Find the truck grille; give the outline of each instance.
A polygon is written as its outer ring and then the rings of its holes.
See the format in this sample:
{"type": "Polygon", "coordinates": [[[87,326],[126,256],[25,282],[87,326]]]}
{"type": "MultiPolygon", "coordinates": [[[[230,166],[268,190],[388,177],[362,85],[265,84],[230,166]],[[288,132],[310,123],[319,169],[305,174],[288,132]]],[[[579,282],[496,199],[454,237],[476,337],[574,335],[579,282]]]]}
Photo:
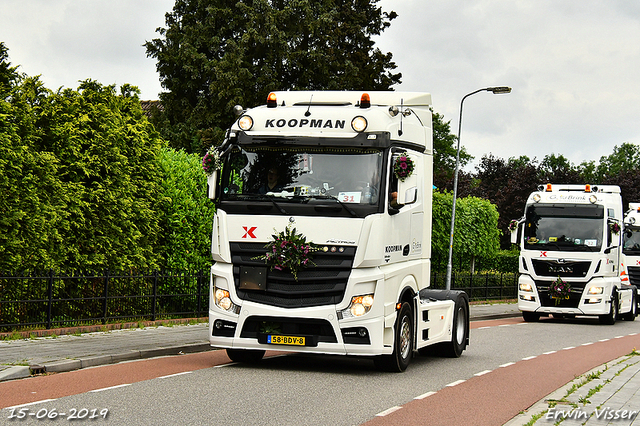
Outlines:
{"type": "Polygon", "coordinates": [[[634,285],[640,288],[640,267],[628,267],[629,281],[630,285],[634,285]]]}
{"type": "Polygon", "coordinates": [[[549,294],[549,288],[551,284],[550,282],[535,281],[539,296],[541,306],[546,307],[555,307],[578,308],[580,303],[581,297],[584,290],[584,284],[575,284],[571,283],[571,291],[568,299],[560,300],[558,304],[556,304],[556,299],[552,299],[549,294]]]}
{"type": "Polygon", "coordinates": [[[256,258],[266,253],[265,243],[247,243],[243,242],[230,244],[236,292],[241,299],[269,305],[287,308],[294,308],[327,305],[340,303],[343,299],[355,255],[356,247],[350,246],[343,246],[344,250],[331,251],[331,245],[327,246],[330,250],[314,252],[312,260],[314,264],[299,270],[297,274],[298,280],[288,271],[269,270],[266,266],[264,261],[256,258]],[[264,268],[267,275],[265,288],[257,289],[248,289],[240,288],[241,269],[245,267],[254,268],[264,268]]]}
{"type": "Polygon", "coordinates": [[[553,277],[584,277],[587,275],[591,262],[589,261],[569,261],[559,262],[555,260],[537,260],[532,260],[532,262],[535,272],[538,276],[553,277]]]}

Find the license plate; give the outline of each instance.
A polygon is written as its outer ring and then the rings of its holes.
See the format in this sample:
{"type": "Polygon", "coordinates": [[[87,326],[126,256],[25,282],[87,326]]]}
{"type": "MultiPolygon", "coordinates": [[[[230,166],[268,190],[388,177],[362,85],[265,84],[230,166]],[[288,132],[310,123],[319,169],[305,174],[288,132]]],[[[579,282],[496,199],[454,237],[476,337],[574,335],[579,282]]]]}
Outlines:
{"type": "Polygon", "coordinates": [[[305,337],[292,336],[276,335],[267,335],[267,344],[289,345],[293,345],[304,346],[305,344],[305,337]]]}

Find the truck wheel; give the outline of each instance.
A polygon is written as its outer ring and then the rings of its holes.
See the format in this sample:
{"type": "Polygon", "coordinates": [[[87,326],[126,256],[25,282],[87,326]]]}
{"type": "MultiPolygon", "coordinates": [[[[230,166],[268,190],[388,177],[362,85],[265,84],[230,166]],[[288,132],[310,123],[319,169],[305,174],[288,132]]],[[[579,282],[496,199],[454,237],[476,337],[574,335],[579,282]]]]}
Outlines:
{"type": "Polygon", "coordinates": [[[540,317],[540,314],[534,312],[524,311],[522,313],[524,321],[529,322],[535,322],[539,321],[540,317]]]}
{"type": "Polygon", "coordinates": [[[265,353],[265,350],[254,350],[232,349],[226,349],[227,354],[230,359],[235,362],[248,363],[255,363],[261,361],[265,353]]]}
{"type": "Polygon", "coordinates": [[[609,325],[614,325],[616,321],[618,314],[618,301],[617,294],[613,293],[611,300],[611,305],[609,313],[604,315],[599,315],[599,320],[600,324],[609,325]]]}
{"type": "Polygon", "coordinates": [[[383,355],[375,358],[374,363],[377,368],[384,371],[395,372],[404,372],[410,363],[413,354],[414,336],[414,324],[411,306],[408,302],[403,302],[397,317],[395,327],[394,349],[392,355],[383,355]]]}
{"type": "Polygon", "coordinates": [[[635,287],[633,290],[631,304],[630,312],[623,315],[622,314],[622,318],[627,321],[634,321],[637,315],[637,307],[636,296],[636,292],[635,287]]]}

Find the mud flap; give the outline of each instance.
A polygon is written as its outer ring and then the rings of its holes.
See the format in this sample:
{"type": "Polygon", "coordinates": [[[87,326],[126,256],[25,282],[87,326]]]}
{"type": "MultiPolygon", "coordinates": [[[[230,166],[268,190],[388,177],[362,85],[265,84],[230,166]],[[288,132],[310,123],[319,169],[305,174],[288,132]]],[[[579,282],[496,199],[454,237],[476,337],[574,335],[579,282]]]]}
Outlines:
{"type": "MultiPolygon", "coordinates": [[[[418,349],[437,343],[451,341],[456,304],[459,301],[467,306],[466,312],[468,313],[468,297],[465,292],[461,291],[429,289],[424,289],[414,298],[415,314],[415,348],[418,349]]],[[[469,318],[467,314],[466,323],[467,330],[469,318]]],[[[465,346],[469,343],[467,334],[465,346]]]]}

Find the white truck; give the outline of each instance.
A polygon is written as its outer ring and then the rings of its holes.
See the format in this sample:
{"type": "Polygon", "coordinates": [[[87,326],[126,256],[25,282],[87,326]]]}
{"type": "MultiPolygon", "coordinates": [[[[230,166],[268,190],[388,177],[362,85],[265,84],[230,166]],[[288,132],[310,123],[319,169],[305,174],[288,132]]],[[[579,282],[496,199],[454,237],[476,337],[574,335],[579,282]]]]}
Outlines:
{"type": "Polygon", "coordinates": [[[635,287],[621,282],[623,218],[620,188],[616,186],[607,186],[543,184],[528,197],[523,218],[512,222],[512,243],[518,243],[520,250],[518,292],[518,305],[525,321],[537,321],[541,315],[558,318],[581,316],[597,316],[602,324],[614,324],[618,318],[634,321],[637,312],[635,287]]]}
{"type": "Polygon", "coordinates": [[[410,92],[286,91],[270,93],[266,105],[246,110],[236,106],[237,119],[216,151],[222,166],[208,177],[208,197],[216,201],[217,211],[213,224],[209,335],[212,347],[225,348],[232,361],[253,362],[261,360],[266,350],[370,357],[382,370],[405,371],[415,353],[436,352],[459,357],[469,342],[469,302],[465,292],[430,289],[432,178],[432,122],[430,94],[410,92]]]}
{"type": "MultiPolygon", "coordinates": [[[[629,203],[629,207],[624,218],[623,251],[623,256],[622,280],[623,284],[630,284],[635,286],[640,293],[640,203],[629,203]]],[[[640,294],[636,293],[636,298],[637,304],[640,304],[640,294]]]]}

